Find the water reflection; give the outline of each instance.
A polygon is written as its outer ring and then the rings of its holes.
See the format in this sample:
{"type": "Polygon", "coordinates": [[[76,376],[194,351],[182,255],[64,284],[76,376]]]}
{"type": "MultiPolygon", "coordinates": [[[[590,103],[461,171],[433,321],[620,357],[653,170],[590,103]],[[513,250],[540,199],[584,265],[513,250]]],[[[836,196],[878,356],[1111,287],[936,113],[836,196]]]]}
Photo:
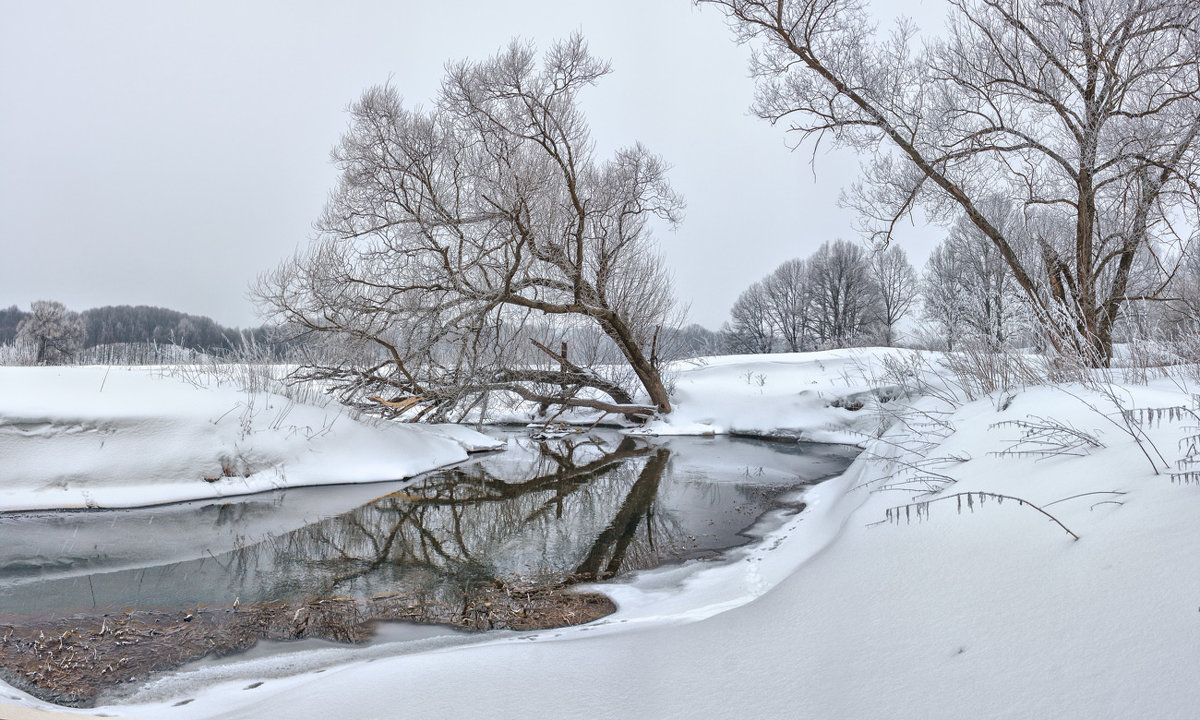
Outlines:
{"type": "Polygon", "coordinates": [[[779,491],[841,471],[854,452],[828,446],[769,446],[730,440],[684,439],[654,443],[608,432],[548,440],[509,434],[507,450],[424,478],[364,503],[371,488],[291,490],[280,494],[167,509],[0,517],[0,533],[22,541],[0,552],[0,612],[77,608],[170,606],[259,601],[294,601],[343,595],[365,598],[382,594],[449,597],[489,583],[524,584],[601,579],[679,559],[709,555],[747,540],[738,534],[771,506],[779,491]],[[311,517],[319,504],[345,508],[311,517]]]}
{"type": "Polygon", "coordinates": [[[209,654],[237,652],[261,640],[317,637],[351,643],[369,639],[375,620],[434,622],[470,629],[551,627],[590,621],[614,610],[605,596],[562,591],[579,580],[597,580],[675,560],[711,554],[749,540],[741,532],[773,505],[782,491],[841,472],[856,452],[831,446],[782,446],[731,440],[682,439],[651,442],[600,432],[548,441],[510,434],[506,451],[409,483],[364,487],[301,489],[231,501],[117,512],[33,513],[0,516],[0,581],[0,665],[27,689],[55,702],[88,702],[113,687],[209,654]]]}
{"type": "Polygon", "coordinates": [[[686,554],[697,545],[687,536],[671,507],[656,512],[656,496],[672,452],[626,438],[617,440],[589,437],[544,441],[517,448],[506,457],[432,475],[423,482],[388,495],[354,510],[233,554],[236,574],[242,579],[257,578],[269,597],[291,597],[297,590],[308,596],[449,592],[489,583],[561,582],[574,579],[603,579],[628,569],[646,567],[686,554]],[[303,568],[290,560],[297,556],[311,559],[303,568]]]}
{"type": "MultiPolygon", "coordinates": [[[[637,535],[639,524],[645,519],[645,549],[653,554],[655,547],[653,529],[656,524],[674,531],[677,525],[663,522],[663,516],[653,514],[653,506],[658,488],[670,454],[668,450],[659,449],[647,461],[620,508],[607,527],[597,536],[588,553],[575,569],[574,573],[576,577],[588,579],[602,579],[614,576],[620,571],[637,535]]],[[[678,533],[667,535],[668,540],[678,540],[678,533]]]]}

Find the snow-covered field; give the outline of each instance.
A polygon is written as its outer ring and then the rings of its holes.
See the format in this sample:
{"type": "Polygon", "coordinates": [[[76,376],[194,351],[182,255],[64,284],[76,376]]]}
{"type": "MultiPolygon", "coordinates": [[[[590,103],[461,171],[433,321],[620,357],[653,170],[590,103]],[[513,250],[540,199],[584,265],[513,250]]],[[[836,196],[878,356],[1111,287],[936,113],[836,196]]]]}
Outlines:
{"type": "MultiPolygon", "coordinates": [[[[883,358],[898,351],[842,351],[816,354],[716,358],[683,369],[676,384],[676,413],[647,430],[660,435],[729,431],[860,442],[868,448],[845,475],[807,490],[805,512],[778,519],[762,542],[733,552],[726,563],[698,562],[651,571],[604,587],[621,609],[595,624],[561,630],[467,636],[442,630],[392,631],[388,640],[363,649],[308,645],[268,648],[245,658],[199,664],[152,682],[119,705],[92,710],[126,718],[562,718],[1144,718],[1189,720],[1200,716],[1200,484],[1187,475],[1172,478],[1198,425],[1188,387],[1163,379],[1144,386],[1113,384],[1040,386],[955,403],[909,395],[883,371],[883,358]]],[[[8,399],[8,377],[2,374],[4,433],[21,418],[23,438],[39,437],[32,420],[40,417],[50,435],[82,442],[93,426],[124,404],[103,406],[86,392],[101,380],[89,370],[62,371],[63,394],[19,392],[20,402],[8,399]]],[[[168,415],[204,402],[199,388],[165,390],[145,397],[131,374],[132,395],[145,398],[110,422],[118,429],[168,415]]],[[[162,449],[182,453],[184,434],[177,444],[129,441],[157,471],[138,476],[140,489],[171,468],[162,449]]],[[[225,447],[200,430],[219,406],[191,415],[197,464],[225,447]]],[[[271,435],[267,422],[261,445],[298,469],[308,467],[308,454],[271,435]]],[[[360,444],[324,465],[353,480],[353,469],[340,465],[392,444],[371,445],[365,429],[360,444]]],[[[16,705],[44,706],[13,689],[0,692],[16,705]]],[[[90,462],[106,461],[103,449],[82,445],[90,462]]],[[[127,476],[112,463],[102,475],[114,481],[127,476]]],[[[68,471],[40,471],[75,487],[68,471]]],[[[3,457],[21,444],[5,434],[3,457]]],[[[40,462],[19,455],[18,468],[40,462]]],[[[413,446],[435,440],[411,435],[413,446]]],[[[25,474],[25,495],[37,491],[25,474]]]]}

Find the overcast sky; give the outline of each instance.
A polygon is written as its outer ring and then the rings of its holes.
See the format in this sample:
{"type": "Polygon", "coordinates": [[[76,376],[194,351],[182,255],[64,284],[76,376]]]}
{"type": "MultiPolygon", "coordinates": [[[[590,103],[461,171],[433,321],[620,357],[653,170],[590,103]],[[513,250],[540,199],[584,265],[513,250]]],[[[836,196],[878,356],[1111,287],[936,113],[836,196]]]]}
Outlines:
{"type": "MultiPolygon", "coordinates": [[[[784,131],[747,115],[754,88],[746,70],[747,50],[734,45],[721,15],[712,8],[695,9],[688,0],[468,0],[368,2],[68,2],[0,0],[0,307],[53,298],[76,310],[118,304],[163,306],[243,327],[259,323],[245,292],[252,279],[308,243],[312,226],[337,178],[328,153],[346,127],[345,107],[368,86],[390,80],[411,104],[431,101],[447,60],[488,57],[517,35],[544,46],[579,29],[595,55],[611,59],[614,72],[583,97],[598,149],[604,153],[639,140],[672,164],[671,181],[689,202],[683,226],[658,238],[692,320],[716,330],[739,292],[788,258],[808,255],[826,239],[855,239],[850,212],[837,207],[838,192],[857,175],[857,161],[848,154],[819,154],[811,167],[809,151],[789,152],[784,131]]],[[[940,1],[878,3],[886,19],[901,6],[927,30],[940,28],[940,1]]],[[[911,258],[918,267],[941,231],[921,227],[906,234],[911,258]]]]}

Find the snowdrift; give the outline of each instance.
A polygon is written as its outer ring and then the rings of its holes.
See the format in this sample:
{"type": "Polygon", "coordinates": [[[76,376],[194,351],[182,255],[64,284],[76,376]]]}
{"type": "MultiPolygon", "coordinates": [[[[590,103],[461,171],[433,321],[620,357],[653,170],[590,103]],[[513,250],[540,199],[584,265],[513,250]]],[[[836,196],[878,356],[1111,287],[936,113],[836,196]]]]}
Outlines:
{"type": "Polygon", "coordinates": [[[911,351],[877,348],[784,354],[719,356],[680,362],[673,368],[676,375],[671,416],[650,423],[638,432],[651,435],[735,434],[786,440],[862,445],[878,427],[878,417],[870,411],[871,406],[894,398],[901,391],[886,379],[885,360],[910,355],[911,351]]]}
{"type": "Polygon", "coordinates": [[[404,478],[467,458],[467,452],[498,447],[499,443],[466,428],[363,423],[337,410],[299,405],[280,395],[247,392],[216,384],[196,384],[160,371],[110,367],[0,367],[0,510],[136,506],[244,494],[285,487],[378,481],[404,478]]]}

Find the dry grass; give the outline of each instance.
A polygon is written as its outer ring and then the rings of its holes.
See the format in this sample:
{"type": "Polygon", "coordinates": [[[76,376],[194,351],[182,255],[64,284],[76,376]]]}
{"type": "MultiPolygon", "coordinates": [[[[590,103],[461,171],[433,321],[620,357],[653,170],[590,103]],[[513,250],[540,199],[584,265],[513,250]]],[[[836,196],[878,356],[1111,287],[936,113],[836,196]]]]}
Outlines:
{"type": "Polygon", "coordinates": [[[236,605],[205,605],[189,608],[104,609],[67,615],[33,614],[0,616],[0,677],[42,700],[75,707],[90,707],[101,694],[204,657],[228,655],[249,649],[262,639],[279,640],[318,638],[353,644],[369,641],[377,621],[400,621],[445,625],[469,631],[497,629],[531,630],[583,624],[612,613],[616,608],[610,599],[598,593],[576,593],[561,585],[516,587],[497,582],[470,591],[452,602],[392,593],[370,598],[338,597],[314,599],[303,602],[259,602],[236,605]]]}

